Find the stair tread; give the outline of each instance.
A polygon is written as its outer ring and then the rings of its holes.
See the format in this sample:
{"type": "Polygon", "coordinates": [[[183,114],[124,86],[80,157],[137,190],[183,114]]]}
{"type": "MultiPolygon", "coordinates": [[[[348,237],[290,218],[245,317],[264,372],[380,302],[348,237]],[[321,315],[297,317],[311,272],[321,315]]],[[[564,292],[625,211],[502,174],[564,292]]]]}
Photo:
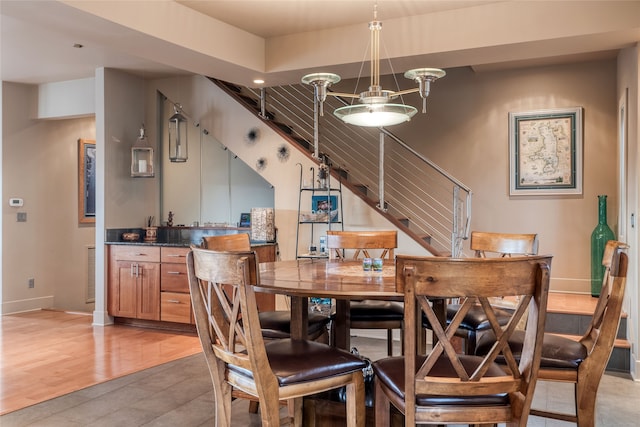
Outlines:
{"type": "MultiPolygon", "coordinates": [[[[631,345],[629,341],[625,339],[617,338],[614,343],[614,347],[619,348],[631,348],[631,345]]],[[[549,332],[549,334],[550,334],[570,339],[578,342],[581,337],[581,336],[565,334],[561,334],[549,332]]]]}
{"type": "MultiPolygon", "coordinates": [[[[547,311],[551,313],[560,313],[573,314],[592,315],[595,309],[598,299],[587,294],[566,293],[556,292],[550,292],[547,307],[547,311]]],[[[626,317],[626,313],[623,312],[621,316],[626,317]]]]}

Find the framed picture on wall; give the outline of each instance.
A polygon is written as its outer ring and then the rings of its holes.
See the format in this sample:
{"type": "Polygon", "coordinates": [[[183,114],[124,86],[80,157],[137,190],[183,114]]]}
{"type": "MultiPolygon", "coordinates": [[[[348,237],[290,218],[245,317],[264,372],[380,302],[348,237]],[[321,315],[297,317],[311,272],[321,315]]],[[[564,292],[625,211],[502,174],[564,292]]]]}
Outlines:
{"type": "Polygon", "coordinates": [[[582,141],[583,137],[582,106],[573,108],[540,110],[516,113],[509,113],[510,188],[510,195],[559,195],[582,194],[582,168],[583,162],[582,141]]]}
{"type": "Polygon", "coordinates": [[[331,222],[335,222],[338,221],[338,205],[337,196],[333,195],[324,195],[320,196],[312,196],[312,212],[317,215],[320,214],[330,215],[331,222]]]}
{"type": "Polygon", "coordinates": [[[78,201],[79,223],[95,223],[96,209],[96,198],[95,193],[96,181],[96,148],[94,140],[78,139],[78,201]]]}

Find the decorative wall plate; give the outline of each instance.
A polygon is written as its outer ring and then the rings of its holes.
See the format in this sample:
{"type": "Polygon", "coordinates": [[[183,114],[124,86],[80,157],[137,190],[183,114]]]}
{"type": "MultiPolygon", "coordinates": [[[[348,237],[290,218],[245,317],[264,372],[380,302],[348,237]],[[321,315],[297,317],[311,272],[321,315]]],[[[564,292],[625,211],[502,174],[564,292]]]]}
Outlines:
{"type": "Polygon", "coordinates": [[[259,139],[260,135],[260,130],[257,128],[251,128],[247,133],[244,138],[245,142],[248,144],[252,144],[256,143],[259,139]]]}
{"type": "Polygon", "coordinates": [[[278,158],[281,162],[285,162],[289,159],[290,153],[289,147],[285,144],[282,144],[278,149],[277,154],[278,158]]]}

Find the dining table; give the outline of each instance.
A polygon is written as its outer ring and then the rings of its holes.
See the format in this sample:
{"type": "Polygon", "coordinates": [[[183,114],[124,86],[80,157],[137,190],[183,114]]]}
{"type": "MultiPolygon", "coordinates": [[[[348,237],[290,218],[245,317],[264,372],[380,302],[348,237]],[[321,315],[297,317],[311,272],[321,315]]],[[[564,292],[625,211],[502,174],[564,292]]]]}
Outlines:
{"type": "MultiPolygon", "coordinates": [[[[335,336],[333,342],[335,346],[346,350],[350,350],[350,329],[349,306],[350,300],[374,299],[403,301],[404,294],[396,288],[395,260],[385,260],[381,271],[364,271],[362,261],[342,261],[317,258],[260,263],[260,280],[255,291],[288,295],[290,299],[291,321],[291,337],[302,339],[307,337],[309,306],[309,297],[330,298],[335,301],[335,312],[333,316],[335,336]]],[[[431,303],[441,305],[436,310],[442,322],[444,322],[444,301],[436,300],[431,303]]],[[[420,334],[417,345],[424,344],[424,334],[420,334]]]]}

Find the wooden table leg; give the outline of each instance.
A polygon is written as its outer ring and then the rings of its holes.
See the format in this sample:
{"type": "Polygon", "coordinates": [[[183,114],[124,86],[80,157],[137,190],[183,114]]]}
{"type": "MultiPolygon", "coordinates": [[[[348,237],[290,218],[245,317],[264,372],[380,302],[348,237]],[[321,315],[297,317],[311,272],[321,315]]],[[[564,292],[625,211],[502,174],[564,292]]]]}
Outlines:
{"type": "Polygon", "coordinates": [[[299,339],[307,339],[308,335],[308,297],[303,297],[291,296],[291,337],[299,339]]]}
{"type": "Polygon", "coordinates": [[[336,299],[336,312],[334,321],[335,325],[334,330],[335,336],[333,340],[335,347],[347,350],[350,350],[350,312],[349,308],[350,304],[350,300],[336,299]]]}

